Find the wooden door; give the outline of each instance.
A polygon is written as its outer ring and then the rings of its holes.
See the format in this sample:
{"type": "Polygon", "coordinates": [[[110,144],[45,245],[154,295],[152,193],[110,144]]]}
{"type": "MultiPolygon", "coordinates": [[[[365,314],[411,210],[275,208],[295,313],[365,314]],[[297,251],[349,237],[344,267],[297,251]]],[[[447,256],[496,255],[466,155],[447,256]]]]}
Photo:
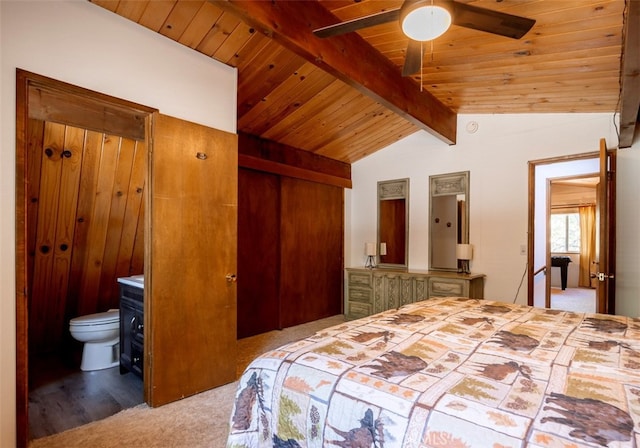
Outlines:
{"type": "Polygon", "coordinates": [[[280,236],[281,244],[280,267],[280,316],[282,327],[285,328],[342,313],[342,300],[344,213],[343,188],[282,176],[281,181],[281,213],[280,236]]]}
{"type": "Polygon", "coordinates": [[[615,150],[608,151],[605,139],[600,139],[600,181],[598,185],[596,216],[598,232],[596,247],[597,281],[597,313],[615,314],[615,221],[615,170],[616,154],[615,150]]]}
{"type": "Polygon", "coordinates": [[[158,406],[236,380],[236,286],[235,282],[237,226],[237,136],[156,113],[153,117],[150,165],[149,217],[145,287],[145,327],[151,330],[145,334],[145,399],[152,406],[158,406]]]}
{"type": "Polygon", "coordinates": [[[279,279],[280,275],[280,194],[280,181],[278,175],[243,168],[238,170],[238,197],[239,201],[238,216],[238,275],[239,279],[237,289],[238,313],[238,339],[282,328],[280,321],[279,279]]]}

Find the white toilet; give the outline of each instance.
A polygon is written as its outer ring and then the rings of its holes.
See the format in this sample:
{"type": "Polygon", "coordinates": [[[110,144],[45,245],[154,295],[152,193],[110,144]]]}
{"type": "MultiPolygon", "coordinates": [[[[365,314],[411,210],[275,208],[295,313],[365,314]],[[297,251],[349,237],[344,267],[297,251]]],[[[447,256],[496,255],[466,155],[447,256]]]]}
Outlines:
{"type": "Polygon", "coordinates": [[[119,309],[111,309],[110,311],[77,317],[70,320],[69,329],[71,334],[76,340],[84,343],[81,365],[81,370],[86,371],[99,370],[117,366],[119,365],[119,309]]]}

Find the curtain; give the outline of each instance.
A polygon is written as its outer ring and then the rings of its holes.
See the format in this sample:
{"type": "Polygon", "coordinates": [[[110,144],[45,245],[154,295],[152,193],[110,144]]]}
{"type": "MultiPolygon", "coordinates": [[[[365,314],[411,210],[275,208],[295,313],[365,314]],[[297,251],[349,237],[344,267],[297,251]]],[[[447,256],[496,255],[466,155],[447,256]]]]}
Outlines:
{"type": "Polygon", "coordinates": [[[583,206],[579,207],[581,242],[579,278],[578,285],[582,287],[593,287],[592,284],[591,272],[595,267],[594,263],[596,238],[595,225],[595,205],[583,206]]]}

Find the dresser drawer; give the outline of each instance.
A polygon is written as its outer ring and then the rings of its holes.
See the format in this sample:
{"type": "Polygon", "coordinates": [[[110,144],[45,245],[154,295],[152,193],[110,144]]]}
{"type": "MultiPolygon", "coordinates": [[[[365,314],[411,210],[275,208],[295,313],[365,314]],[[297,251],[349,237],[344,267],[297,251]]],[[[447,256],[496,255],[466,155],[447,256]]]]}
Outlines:
{"type": "Polygon", "coordinates": [[[347,319],[356,319],[368,316],[372,314],[372,305],[365,303],[353,302],[349,302],[347,311],[346,316],[347,319]]]}
{"type": "Polygon", "coordinates": [[[372,290],[363,288],[356,288],[350,287],[349,292],[348,301],[352,302],[371,303],[372,299],[372,290]]]}
{"type": "Polygon", "coordinates": [[[372,283],[372,276],[370,273],[354,272],[348,272],[348,283],[350,288],[359,286],[364,287],[371,287],[372,283]]]}
{"type": "Polygon", "coordinates": [[[458,279],[442,277],[430,277],[428,280],[428,289],[430,297],[436,296],[441,297],[445,297],[449,296],[456,297],[468,297],[468,281],[463,279],[458,279]]]}

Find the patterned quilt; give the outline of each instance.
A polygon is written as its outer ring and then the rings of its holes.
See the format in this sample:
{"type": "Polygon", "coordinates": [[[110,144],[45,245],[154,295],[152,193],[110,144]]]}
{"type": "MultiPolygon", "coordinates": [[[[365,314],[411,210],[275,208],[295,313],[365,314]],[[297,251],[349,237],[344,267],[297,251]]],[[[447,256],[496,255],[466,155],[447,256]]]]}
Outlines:
{"type": "Polygon", "coordinates": [[[326,329],[312,336],[264,354],[252,362],[240,379],[230,423],[227,447],[521,447],[640,447],[640,320],[628,317],[567,312],[475,299],[444,298],[431,299],[326,329]]]}

